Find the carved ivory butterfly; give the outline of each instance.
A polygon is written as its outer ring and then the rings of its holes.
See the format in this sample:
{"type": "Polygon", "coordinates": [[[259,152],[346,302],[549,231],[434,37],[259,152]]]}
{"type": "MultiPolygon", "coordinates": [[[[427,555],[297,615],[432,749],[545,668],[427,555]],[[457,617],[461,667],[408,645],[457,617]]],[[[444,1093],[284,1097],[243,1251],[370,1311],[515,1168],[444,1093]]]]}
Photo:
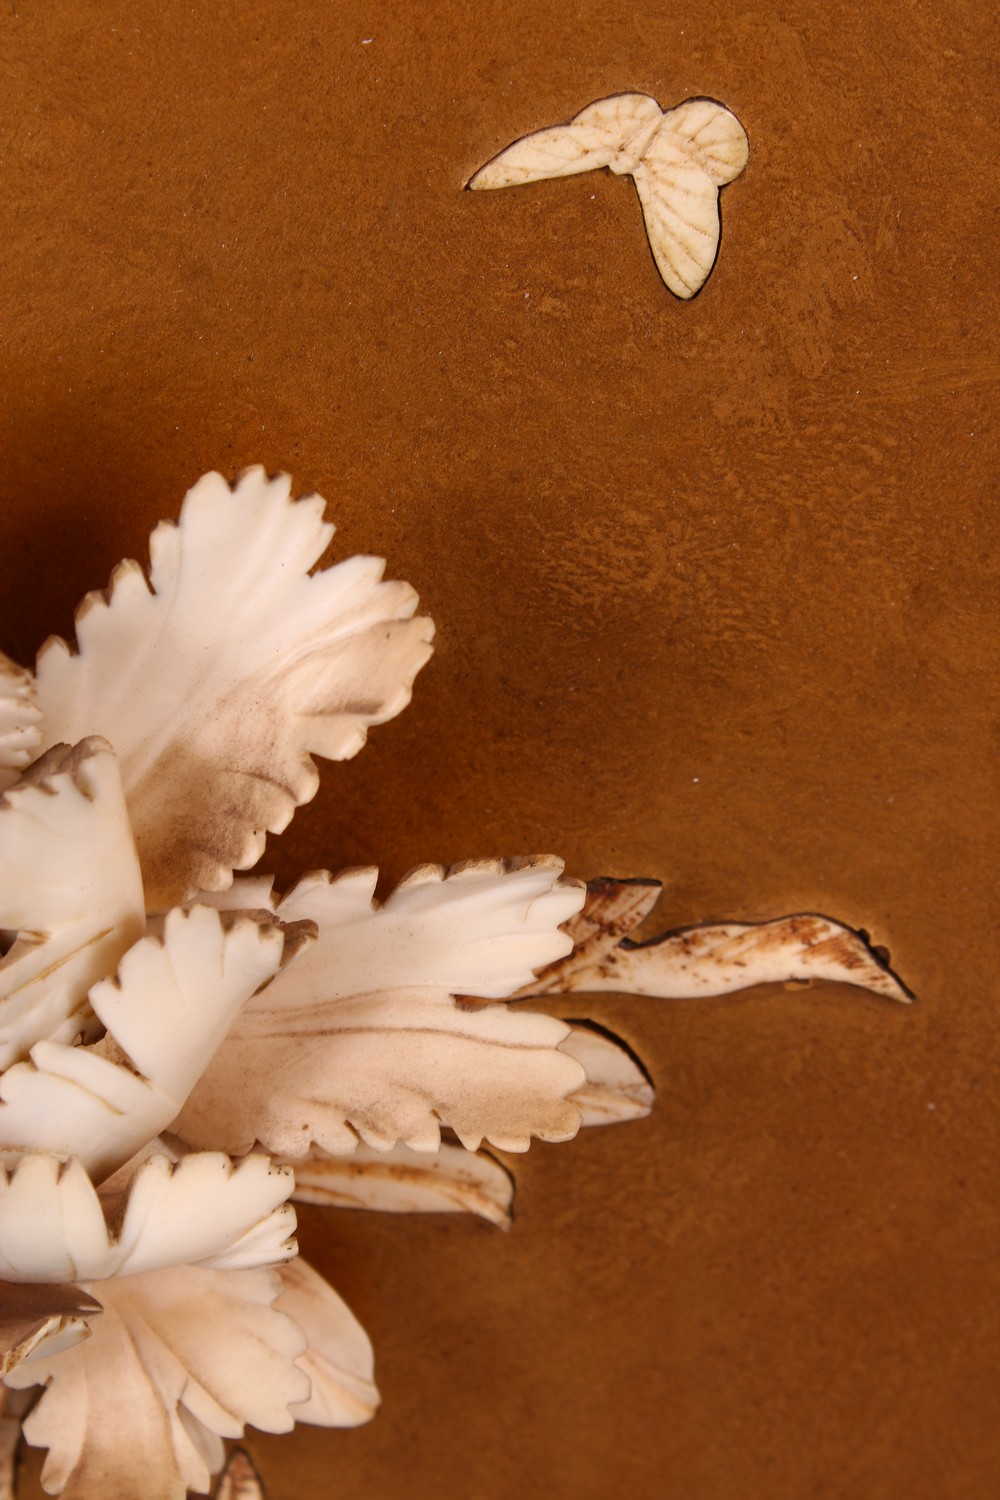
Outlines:
{"type": "Polygon", "coordinates": [[[475,173],[466,186],[474,190],[504,187],[606,167],[616,174],[632,176],[638,192],[650,245],[659,273],[670,291],[683,300],[693,297],[705,282],[717,257],[720,231],[718,191],[741,174],[749,157],[747,137],[737,118],[719,103],[706,98],[691,98],[665,113],[651,96],[625,92],[588,105],[568,123],[534,132],[516,141],[475,173]]]}

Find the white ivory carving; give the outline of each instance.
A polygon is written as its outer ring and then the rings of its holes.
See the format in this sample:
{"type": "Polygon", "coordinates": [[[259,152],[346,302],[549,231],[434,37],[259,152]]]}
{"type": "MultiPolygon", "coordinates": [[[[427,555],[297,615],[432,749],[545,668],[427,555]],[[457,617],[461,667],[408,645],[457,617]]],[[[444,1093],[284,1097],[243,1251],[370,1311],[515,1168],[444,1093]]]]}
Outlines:
{"type": "MultiPolygon", "coordinates": [[[[0,1249],[0,1358],[13,1398],[0,1414],[0,1500],[13,1486],[11,1427],[37,1385],[46,1388],[23,1424],[27,1440],[49,1449],[43,1483],[71,1500],[182,1500],[188,1489],[205,1490],[246,1423],[278,1433],[301,1421],[343,1427],[368,1420],[378,1405],[369,1339],[334,1291],[296,1255],[290,1199],[394,1211],[467,1211],[508,1227],[514,1182],[479,1142],[518,1152],[534,1137],[564,1141],[580,1127],[642,1118],[653,1104],[653,1086],[625,1044],[588,1022],[564,1022],[521,1005],[527,997],[607,988],[663,996],[723,993],[763,981],[832,978],[901,1000],[909,995],[865,936],[818,916],[698,926],[640,944],[633,935],[659,895],[658,882],[569,882],[554,857],[419,867],[379,904],[374,870],[307,875],[280,901],[268,876],[232,877],[316,790],[314,755],[342,759],[404,704],[431,640],[408,585],[382,582],[380,561],[360,557],[311,574],[332,534],[316,497],[292,502],[288,480],[251,469],[234,487],[209,474],[188,493],[180,521],[153,534],[150,583],[136,563],[121,564],[106,595],[90,595],[77,614],[79,651],[51,641],[40,654],[38,678],[2,660],[0,667],[0,932],[0,1249]]],[[[695,100],[666,116],[639,95],[645,135],[628,132],[627,108],[586,110],[551,147],[560,171],[581,170],[579,127],[597,133],[612,166],[661,191],[658,164],[676,150],[705,164],[717,151],[736,159],[742,132],[721,107],[695,100]]],[[[253,1465],[234,1454],[216,1491],[221,1500],[261,1496],[253,1465]]],[[[717,184],[694,195],[717,216],[717,184]]]]}
{"type": "Polygon", "coordinates": [[[331,1287],[300,1257],[279,1268],[283,1291],[274,1305],[277,1310],[287,1315],[307,1335],[307,1348],[296,1360],[297,1367],[310,1378],[310,1394],[306,1400],[293,1403],[289,1409],[295,1420],[321,1426],[350,1427],[369,1421],[381,1401],[373,1380],[374,1358],[371,1343],[364,1329],[331,1287]]]}
{"type": "MultiPolygon", "coordinates": [[[[508,1170],[485,1150],[472,1151],[443,1141],[436,1154],[421,1152],[399,1144],[384,1152],[359,1144],[349,1156],[333,1155],[314,1145],[306,1157],[289,1161],[297,1177],[294,1200],[308,1204],[393,1212],[465,1212],[475,1214],[506,1230],[510,1227],[515,1184],[508,1170]]],[[[568,1098],[579,1111],[582,1126],[599,1126],[643,1118],[650,1113],[655,1095],[652,1085],[628,1051],[608,1034],[583,1025],[573,1025],[558,1049],[577,1060],[586,1071],[586,1079],[568,1098]]]]}
{"type": "Polygon", "coordinates": [[[277,1272],[264,1268],[231,1272],[183,1265],[148,1273],[99,1281],[89,1287],[105,1308],[86,1341],[52,1358],[21,1363],[6,1379],[18,1389],[37,1383],[48,1387],[23,1424],[28,1442],[49,1449],[43,1472],[44,1488],[73,1500],[91,1496],[105,1500],[182,1500],[188,1490],[207,1491],[211,1478],[209,1463],[221,1463],[222,1447],[214,1438],[241,1436],[246,1423],[268,1432],[287,1432],[294,1426],[290,1406],[309,1399],[310,1379],[296,1364],[307,1342],[298,1326],[273,1306],[283,1287],[277,1272]]]}
{"type": "Polygon", "coordinates": [[[25,1283],[6,1287],[0,1310],[0,1375],[5,1375],[22,1360],[28,1359],[43,1345],[49,1350],[58,1347],[67,1347],[89,1333],[89,1320],[100,1313],[100,1304],[77,1286],[46,1283],[25,1283]]]}
{"type": "Polygon", "coordinates": [[[142,933],[145,923],[142,881],[114,755],[105,741],[93,737],[72,748],[56,745],[0,797],[0,927],[15,938],[0,962],[0,1070],[23,1058],[40,1038],[71,1043],[93,1020],[87,998],[91,985],[114,970],[119,958],[142,933]]]}
{"type": "Polygon", "coordinates": [[[660,882],[598,879],[589,883],[587,903],[579,916],[566,923],[576,942],[570,956],[549,966],[519,993],[523,999],[577,991],[591,993],[606,991],[672,999],[702,998],[731,993],[764,984],[826,980],[862,988],[888,999],[908,1004],[912,996],[864,934],[817,914],[799,914],[760,924],[704,923],[639,942],[628,936],[649,913],[660,895],[660,882]]]}
{"type": "Polygon", "coordinates": [[[583,1025],[573,1025],[569,1036],[560,1045],[560,1049],[576,1059],[585,1069],[586,1081],[570,1098],[580,1111],[582,1126],[600,1126],[645,1118],[651,1111],[656,1094],[647,1076],[621,1043],[604,1033],[583,1025]]]}
{"type": "Polygon", "coordinates": [[[120,563],[106,593],[88,595],[76,615],[77,651],[52,637],[39,654],[36,685],[48,743],[102,733],[116,748],[151,910],[165,910],[200,888],[215,890],[229,885],[232,869],[250,867],[263,852],[265,831],[280,832],[319,785],[312,754],[343,760],[361,749],[369,726],[389,720],[408,703],[414,676],[430,655],[431,623],[414,615],[418,597],[405,583],[383,583],[381,559],[357,557],[310,575],[334,534],[317,496],[291,501],[288,475],[270,479],[258,468],[247,470],[233,489],[218,473],[204,476],[187,494],[178,524],[162,522],[150,538],[150,583],[137,562],[120,563]]]}
{"type": "Polygon", "coordinates": [[[461,1146],[443,1142],[436,1154],[418,1152],[400,1144],[385,1153],[360,1144],[351,1156],[332,1156],[315,1145],[305,1158],[291,1163],[296,1174],[295,1201],[321,1206],[342,1207],[397,1213],[468,1212],[479,1216],[506,1230],[510,1226],[514,1187],[510,1173],[486,1151],[470,1152],[461,1146]]]}
{"type": "Polygon", "coordinates": [[[12,1171],[0,1170],[0,1281],[90,1282],[182,1264],[234,1269],[281,1263],[295,1254],[294,1211],[285,1205],[294,1187],[294,1173],[263,1155],[251,1155],[236,1163],[219,1153],[195,1153],[175,1162],[165,1155],[150,1154],[120,1191],[101,1197],[77,1158],[65,1164],[50,1156],[26,1156],[12,1171]]]}
{"type": "Polygon", "coordinates": [[[6,1365],[5,1374],[23,1361],[29,1364],[32,1359],[57,1353],[78,1343],[89,1336],[92,1318],[102,1309],[96,1304],[92,1314],[52,1316],[39,1326],[34,1335],[5,1352],[4,1361],[6,1365]]]}
{"type": "Polygon", "coordinates": [[[89,992],[93,1012],[107,1029],[103,1039],[90,1047],[74,1047],[42,1040],[32,1048],[30,1061],[11,1067],[0,1079],[0,1161],[39,1150],[67,1157],[75,1154],[98,1182],[111,1173],[170,1123],[247,999],[277,972],[285,955],[298,950],[314,931],[310,924],[296,924],[286,944],[286,929],[268,913],[221,913],[204,905],[168,913],[162,935],[148,934],[124,955],[115,979],[102,981],[89,992]]]}
{"type": "Polygon", "coordinates": [[[266,1500],[260,1477],[247,1453],[241,1449],[234,1449],[225,1465],[214,1493],[213,1500],[266,1500]]]}
{"type": "Polygon", "coordinates": [[[501,152],[474,175],[466,186],[473,190],[500,188],[602,168],[633,178],[639,196],[651,250],[662,279],[674,296],[687,300],[698,293],[711,271],[719,250],[719,190],[740,175],[747,163],[749,150],[745,131],[732,113],[711,99],[693,97],[665,113],[651,96],[625,92],[596,102],[579,112],[569,123],[530,133],[501,152]]]}
{"type": "Polygon", "coordinates": [[[524,1151],[533,1135],[550,1140],[569,1139],[579,1127],[579,1112],[566,1097],[583,1083],[583,1068],[559,1048],[568,1028],[551,1017],[498,1006],[459,1006],[454,994],[509,995],[538,967],[570,948],[560,924],[581,906],[584,890],[561,880],[561,861],[543,860],[467,864],[447,873],[437,866],[423,866],[400,885],[382,906],[374,904],[375,870],[306,876],[275,909],[282,921],[313,920],[321,933],[315,948],[245,1007],[171,1129],[190,1145],[213,1144],[239,1154],[257,1141],[283,1157],[301,1157],[314,1142],[333,1154],[351,1153],[359,1142],[385,1150],[399,1142],[421,1151],[437,1151],[443,1123],[471,1150],[485,1139],[504,1150],[524,1151]]]}
{"type": "Polygon", "coordinates": [[[15,781],[26,766],[36,759],[42,749],[41,711],[37,706],[34,676],[0,651],[0,793],[15,781]]]}

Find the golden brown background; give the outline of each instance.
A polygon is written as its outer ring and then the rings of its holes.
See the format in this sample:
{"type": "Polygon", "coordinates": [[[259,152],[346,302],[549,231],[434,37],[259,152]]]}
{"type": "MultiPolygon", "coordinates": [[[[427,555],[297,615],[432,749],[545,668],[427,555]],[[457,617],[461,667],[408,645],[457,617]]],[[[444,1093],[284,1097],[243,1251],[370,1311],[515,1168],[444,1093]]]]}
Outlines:
{"type": "Polygon", "coordinates": [[[285,881],[303,866],[379,862],[392,878],[417,861],[554,849],[575,873],[658,874],[666,880],[662,925],[818,909],[871,929],[921,1000],[910,1012],[831,986],[688,1004],[605,998],[571,1004],[621,1032],[645,1058],[660,1092],[651,1121],[533,1150],[518,1165],[518,1219],[509,1237],[476,1222],[304,1212],[301,1239],[373,1334],[384,1409],[369,1428],[251,1440],[273,1500],[667,1496],[681,1500],[977,1500],[1000,1493],[1000,954],[998,950],[998,524],[995,505],[997,22],[978,0],[623,3],[619,0],[165,3],[5,0],[3,20],[3,645],[27,661],[48,631],[70,632],[74,604],[123,554],[145,558],[147,532],[203,470],[261,462],[324,494],[340,527],[336,552],[377,551],[418,588],[441,633],[410,709],[325,782],[273,856],[285,881]],[[655,275],[631,182],[600,173],[493,195],[460,191],[473,170],[513,138],[624,88],[650,92],[665,106],[705,93],[734,109],[752,141],[749,169],[723,196],[723,252],[702,297],[680,305],[655,275]]]}

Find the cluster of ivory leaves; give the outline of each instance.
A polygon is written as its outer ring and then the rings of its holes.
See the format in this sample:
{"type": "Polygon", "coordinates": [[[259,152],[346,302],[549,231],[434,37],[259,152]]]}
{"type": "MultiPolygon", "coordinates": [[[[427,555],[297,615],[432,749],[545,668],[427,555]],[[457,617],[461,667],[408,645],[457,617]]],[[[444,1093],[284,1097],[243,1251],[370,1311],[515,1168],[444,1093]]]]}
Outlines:
{"type": "MultiPolygon", "coordinates": [[[[312,754],[341,760],[405,705],[433,633],[407,584],[382,581],[380,560],[359,556],[311,573],[333,534],[318,496],[292,501],[289,481],[251,469],[233,486],[211,473],[187,494],[180,522],[153,532],[149,581],[134,561],[120,564],[106,593],[89,595],[76,615],[77,649],[50,639],[33,674],[5,660],[0,708],[0,919],[5,951],[0,968],[0,1325],[6,1402],[1,1487],[12,1493],[17,1432],[48,1451],[42,1483],[71,1497],[172,1499],[207,1488],[245,1424],[279,1433],[302,1421],[340,1427],[367,1421],[378,1403],[368,1338],[332,1289],[296,1253],[292,1199],[388,1210],[468,1210],[502,1225],[510,1219],[511,1177],[480,1145],[522,1152],[532,1139],[569,1140],[580,1127],[647,1114],[653,1093],[642,1071],[608,1034],[497,1000],[569,991],[611,989],[666,996],[715,994],[769,979],[835,978],[902,999],[904,992],[859,935],[817,916],[753,926],[696,927],[643,945],[627,938],[657,900],[657,882],[571,882],[553,857],[419,867],[378,905],[374,869],[308,874],[282,899],[265,876],[241,876],[318,785],[312,754]]],[[[230,1463],[218,1493],[254,1492],[230,1463]]]]}

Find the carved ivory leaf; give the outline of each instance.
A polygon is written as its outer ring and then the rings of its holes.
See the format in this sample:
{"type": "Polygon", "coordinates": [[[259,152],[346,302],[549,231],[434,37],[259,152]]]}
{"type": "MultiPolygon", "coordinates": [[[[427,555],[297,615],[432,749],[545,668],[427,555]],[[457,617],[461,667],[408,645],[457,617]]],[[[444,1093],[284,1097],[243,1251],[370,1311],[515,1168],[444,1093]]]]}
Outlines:
{"type": "Polygon", "coordinates": [[[168,913],[161,936],[148,933],[123,956],[116,979],[100,981],[89,993],[93,1011],[108,1031],[94,1046],[74,1047],[41,1040],[32,1049],[29,1061],[15,1065],[0,1078],[0,1161],[39,1151],[66,1157],[76,1154],[97,1181],[109,1175],[170,1123],[246,1001],[314,932],[309,924],[288,929],[268,912],[219,912],[204,905],[168,913]]]}
{"type": "Polygon", "coordinates": [[[374,1359],[371,1343],[360,1323],[324,1279],[299,1257],[279,1269],[283,1291],[274,1306],[301,1327],[308,1341],[307,1350],[296,1359],[297,1367],[307,1375],[311,1385],[308,1399],[293,1404],[290,1409],[295,1420],[328,1427],[354,1427],[370,1420],[381,1401],[374,1380],[374,1359]]]}
{"type": "Polygon", "coordinates": [[[576,944],[569,958],[557,961],[520,992],[519,999],[574,991],[627,993],[674,999],[719,996],[765,983],[823,980],[852,985],[907,1004],[912,997],[884,959],[869,943],[866,936],[819,914],[798,914],[759,924],[707,923],[667,933],[640,943],[626,936],[654,905],[659,883],[600,879],[589,883],[587,903],[579,917],[567,924],[576,944]]]}
{"type": "Polygon", "coordinates": [[[587,1082],[570,1096],[581,1112],[581,1125],[600,1126],[637,1120],[650,1114],[656,1094],[648,1078],[624,1046],[609,1035],[589,1025],[573,1024],[570,1036],[561,1044],[561,1050],[576,1058],[585,1067],[587,1082]]]}
{"type": "Polygon", "coordinates": [[[437,1154],[422,1153],[398,1144],[386,1153],[359,1144],[352,1156],[333,1156],[314,1146],[306,1158],[294,1163],[296,1182],[294,1200],[308,1204],[403,1213],[469,1212],[484,1218],[503,1229],[510,1228],[514,1183],[506,1169],[485,1151],[470,1152],[461,1146],[443,1142],[437,1154]]]}
{"type": "Polygon", "coordinates": [[[243,1449],[235,1449],[230,1455],[214,1492],[213,1500],[266,1500],[262,1482],[248,1454],[243,1449]]]}
{"type": "MultiPolygon", "coordinates": [[[[314,1145],[306,1157],[287,1164],[294,1166],[296,1181],[294,1200],[310,1204],[403,1213],[471,1212],[504,1229],[510,1228],[514,1189],[512,1175],[486,1151],[471,1151],[445,1141],[434,1155],[397,1145],[387,1152],[359,1145],[351,1156],[333,1156],[314,1145]]],[[[577,1060],[586,1069],[587,1080],[568,1097],[579,1110],[583,1126],[607,1125],[645,1117],[651,1109],[655,1093],[645,1074],[622,1045],[605,1033],[585,1025],[574,1025],[558,1049],[577,1060]]]]}
{"type": "Polygon", "coordinates": [[[35,759],[41,751],[42,737],[41,723],[42,715],[36,701],[35,681],[32,673],[18,665],[0,651],[0,792],[17,780],[23,769],[35,759]]]}
{"type": "Polygon", "coordinates": [[[0,1284],[0,1376],[5,1376],[16,1364],[29,1357],[44,1343],[48,1349],[68,1347],[89,1333],[89,1319],[101,1313],[100,1303],[73,1284],[9,1283],[0,1284]]]}
{"type": "Polygon", "coordinates": [[[23,1058],[40,1038],[69,1043],[93,1020],[87,999],[89,987],[114,969],[124,952],[141,936],[145,923],[142,881],[114,755],[105,741],[90,737],[74,747],[55,745],[0,797],[0,928],[17,936],[0,963],[0,1070],[23,1058]]]}
{"type": "Polygon", "coordinates": [[[16,1386],[48,1385],[38,1404],[23,1423],[27,1442],[49,1450],[42,1476],[44,1488],[69,1500],[134,1500],[183,1500],[188,1490],[204,1492],[223,1456],[218,1437],[240,1437],[247,1422],[268,1432],[288,1432],[295,1422],[289,1407],[309,1399],[309,1379],[294,1363],[304,1351],[305,1336],[294,1322],[273,1307],[282,1285],[276,1273],[267,1269],[225,1271],[179,1265],[154,1272],[97,1282],[89,1287],[105,1307],[88,1340],[54,1358],[21,1363],[7,1379],[16,1386]]]}
{"type": "Polygon", "coordinates": [[[162,523],[151,536],[150,585],[134,561],[119,565],[105,594],[89,594],[76,614],[78,652],[54,637],[39,652],[36,683],[48,741],[101,733],[111,741],[118,756],[151,911],[183,902],[198,886],[211,891],[229,886],[232,869],[249,867],[261,856],[266,831],[280,832],[318,786],[313,754],[340,760],[357,753],[370,726],[390,719],[408,703],[413,679],[430,654],[431,622],[414,616],[418,597],[406,583],[382,581],[383,562],[359,556],[310,575],[333,534],[317,495],[292,502],[288,475],[270,479],[260,467],[246,471],[232,490],[220,474],[207,474],[187,493],[178,524],[162,523]]]}
{"type": "Polygon", "coordinates": [[[665,113],[651,96],[627,92],[595,102],[578,113],[569,123],[530,133],[500,153],[473,176],[467,186],[472,190],[499,188],[601,168],[633,178],[639,197],[651,250],[660,275],[671,292],[682,300],[696,296],[712,270],[718,251],[720,231],[719,191],[741,174],[750,155],[745,131],[732,113],[710,98],[691,98],[665,113]]]}
{"type": "Polygon", "coordinates": [[[456,1003],[455,995],[504,996],[528,982],[534,970],[568,952],[570,940],[559,926],[581,906],[583,889],[561,880],[562,862],[543,858],[509,863],[490,861],[453,868],[422,866],[403,881],[381,907],[373,902],[376,871],[349,871],[335,880],[323,873],[306,876],[276,909],[282,920],[315,920],[320,938],[293,968],[245,1007],[171,1129],[188,1144],[221,1146],[239,1154],[258,1140],[277,1155],[299,1159],[314,1142],[335,1154],[349,1154],[360,1140],[383,1151],[400,1142],[422,1151],[437,1151],[442,1123],[450,1127],[469,1150],[485,1139],[506,1150],[524,1151],[532,1135],[551,1140],[569,1139],[579,1127],[579,1112],[567,1098],[583,1081],[583,1067],[559,1049],[569,1029],[551,1017],[495,1006],[473,1007],[456,1003]]]}
{"type": "Polygon", "coordinates": [[[138,1274],[177,1264],[195,1264],[216,1269],[239,1269],[282,1262],[295,1254],[294,1211],[285,1204],[294,1187],[293,1173],[262,1155],[248,1156],[236,1164],[219,1153],[196,1153],[175,1162],[163,1155],[147,1156],[120,1192],[101,1198],[78,1159],[63,1163],[50,1156],[27,1156],[10,1172],[0,1168],[0,1279],[10,1281],[84,1282],[138,1274]]]}

